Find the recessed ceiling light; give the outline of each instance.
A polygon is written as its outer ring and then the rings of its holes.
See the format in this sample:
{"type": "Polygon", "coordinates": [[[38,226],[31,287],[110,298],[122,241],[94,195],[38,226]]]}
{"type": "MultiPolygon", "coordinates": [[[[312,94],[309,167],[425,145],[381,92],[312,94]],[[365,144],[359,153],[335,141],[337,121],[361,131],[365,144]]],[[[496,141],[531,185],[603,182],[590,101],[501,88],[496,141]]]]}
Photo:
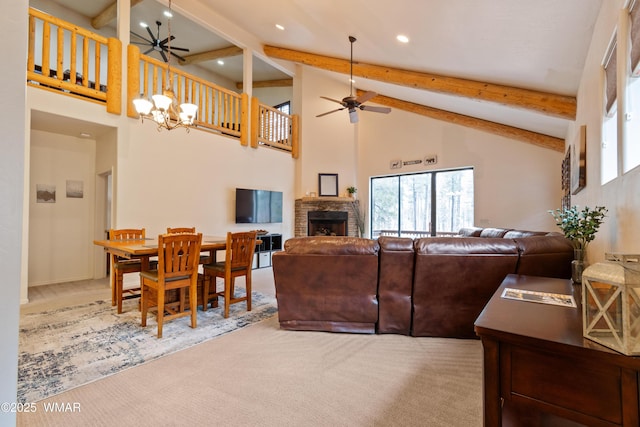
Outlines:
{"type": "Polygon", "coordinates": [[[224,65],[224,61],[219,59],[218,61],[217,59],[217,63],[220,65],[224,65]]]}
{"type": "Polygon", "coordinates": [[[80,135],[80,137],[84,138],[88,138],[92,136],[90,133],[85,132],[81,132],[80,135]]]}
{"type": "Polygon", "coordinates": [[[397,35],[396,39],[402,43],[407,43],[409,42],[409,38],[405,35],[400,34],[398,35],[397,35]]]}
{"type": "Polygon", "coordinates": [[[144,22],[140,22],[140,24],[139,25],[144,28],[147,28],[148,26],[149,25],[144,22]]]}
{"type": "Polygon", "coordinates": [[[168,18],[172,18],[173,16],[171,12],[167,10],[168,11],[164,11],[164,16],[168,18]]]}
{"type": "Polygon", "coordinates": [[[280,24],[275,24],[275,27],[280,30],[284,30],[286,28],[280,24]]]}

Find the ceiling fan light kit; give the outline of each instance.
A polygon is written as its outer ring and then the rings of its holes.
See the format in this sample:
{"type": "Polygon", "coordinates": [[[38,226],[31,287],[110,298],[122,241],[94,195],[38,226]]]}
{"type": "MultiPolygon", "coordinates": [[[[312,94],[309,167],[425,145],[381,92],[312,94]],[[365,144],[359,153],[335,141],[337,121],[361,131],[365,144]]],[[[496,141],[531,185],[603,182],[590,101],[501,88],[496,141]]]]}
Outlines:
{"type": "MultiPolygon", "coordinates": [[[[173,78],[171,74],[170,63],[171,55],[181,58],[171,52],[171,41],[175,37],[171,36],[170,15],[167,15],[169,24],[168,27],[168,37],[160,43],[154,36],[149,29],[153,39],[160,47],[159,51],[167,64],[167,86],[161,94],[154,94],[151,101],[142,97],[133,100],[134,106],[142,122],[147,118],[156,122],[159,131],[163,129],[171,130],[180,127],[184,127],[188,132],[191,126],[193,126],[197,113],[197,105],[190,103],[183,103],[178,107],[177,101],[173,89],[173,78]],[[166,56],[165,53],[165,42],[166,44],[166,56]]],[[[169,0],[169,12],[171,12],[171,0],[169,0]]],[[[161,22],[157,22],[159,28],[161,22]]]]}
{"type": "Polygon", "coordinates": [[[392,110],[387,107],[376,107],[364,105],[363,104],[377,95],[377,93],[372,91],[368,91],[362,94],[358,97],[353,97],[353,44],[356,40],[354,36],[349,36],[349,41],[351,45],[350,72],[350,95],[344,98],[340,101],[323,96],[321,98],[340,104],[342,107],[318,115],[315,117],[322,117],[335,112],[347,109],[349,114],[350,123],[358,123],[358,115],[357,110],[369,111],[387,114],[392,110]]]}

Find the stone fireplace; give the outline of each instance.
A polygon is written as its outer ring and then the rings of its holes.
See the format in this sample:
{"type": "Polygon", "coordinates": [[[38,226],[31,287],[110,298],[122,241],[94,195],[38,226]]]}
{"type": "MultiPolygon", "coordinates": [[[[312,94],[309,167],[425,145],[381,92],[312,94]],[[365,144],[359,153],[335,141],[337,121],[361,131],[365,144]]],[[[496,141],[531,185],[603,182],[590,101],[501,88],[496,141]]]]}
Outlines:
{"type": "Polygon", "coordinates": [[[359,235],[359,230],[356,218],[356,208],[359,208],[359,201],[349,197],[305,197],[295,201],[295,237],[302,237],[312,235],[345,235],[355,237],[359,235]]]}

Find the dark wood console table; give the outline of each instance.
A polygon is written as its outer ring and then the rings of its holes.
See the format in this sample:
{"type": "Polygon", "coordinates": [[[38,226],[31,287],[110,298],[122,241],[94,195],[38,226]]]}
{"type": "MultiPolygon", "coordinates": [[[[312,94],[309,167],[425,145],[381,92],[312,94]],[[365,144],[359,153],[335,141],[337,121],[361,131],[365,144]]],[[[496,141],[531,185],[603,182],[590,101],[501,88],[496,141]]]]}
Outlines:
{"type": "Polygon", "coordinates": [[[508,275],[475,322],[475,331],[482,341],[484,356],[484,426],[489,427],[505,425],[512,426],[640,426],[639,405],[639,384],[640,358],[625,356],[582,337],[581,288],[572,286],[569,280],[516,275],[508,275]],[[578,307],[574,308],[500,298],[505,287],[574,295],[578,307]]]}

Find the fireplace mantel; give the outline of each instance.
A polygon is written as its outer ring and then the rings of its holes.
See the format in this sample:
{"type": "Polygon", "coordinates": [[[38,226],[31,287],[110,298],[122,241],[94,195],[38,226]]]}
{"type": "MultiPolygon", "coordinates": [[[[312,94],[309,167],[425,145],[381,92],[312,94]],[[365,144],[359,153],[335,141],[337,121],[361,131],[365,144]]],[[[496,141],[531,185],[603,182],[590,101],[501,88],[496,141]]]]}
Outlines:
{"type": "Polygon", "coordinates": [[[323,196],[321,197],[304,197],[300,199],[303,203],[307,203],[322,202],[326,201],[331,202],[347,202],[351,203],[357,199],[350,197],[333,197],[323,196]]]}

